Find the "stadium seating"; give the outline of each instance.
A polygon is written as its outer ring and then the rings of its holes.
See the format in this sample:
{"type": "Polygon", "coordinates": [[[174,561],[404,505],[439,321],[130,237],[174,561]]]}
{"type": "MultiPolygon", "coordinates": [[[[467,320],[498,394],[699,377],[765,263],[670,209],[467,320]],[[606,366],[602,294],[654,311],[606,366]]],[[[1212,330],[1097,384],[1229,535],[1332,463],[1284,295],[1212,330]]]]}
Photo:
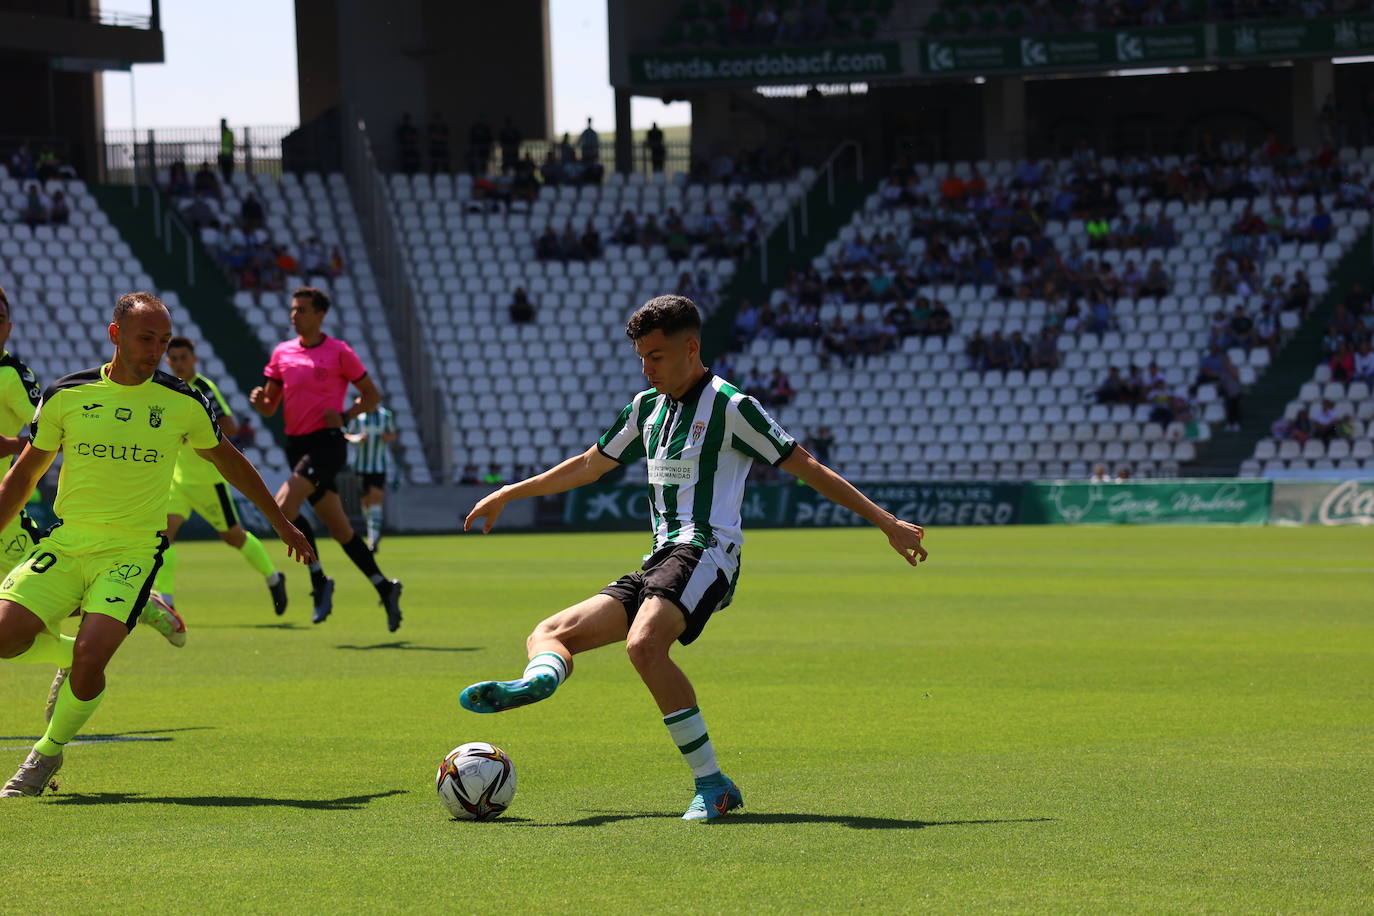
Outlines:
{"type": "Polygon", "coordinates": [[[1315,411],[1323,400],[1331,400],[1337,415],[1351,418],[1351,438],[1335,437],[1324,443],[1319,437],[1300,442],[1296,438],[1271,436],[1260,440],[1251,459],[1242,464],[1241,476],[1282,476],[1307,472],[1374,473],[1374,401],[1369,383],[1361,381],[1346,383],[1332,381],[1330,367],[1321,364],[1315,371],[1311,381],[1304,384],[1297,398],[1289,402],[1283,414],[1283,422],[1294,420],[1300,410],[1315,411]]]}
{"type": "Polygon", "coordinates": [[[703,0],[686,0],[679,4],[675,19],[666,26],[661,41],[664,48],[730,45],[774,45],[874,37],[885,24],[895,5],[894,0],[829,0],[822,4],[810,4],[805,0],[765,4],[703,0]]]}
{"type": "MultiPolygon", "coordinates": [[[[1174,25],[1183,23],[1243,19],[1248,20],[1311,15],[1305,7],[1290,3],[1250,4],[1244,5],[1195,0],[1167,5],[1123,4],[1108,5],[1084,0],[1058,0],[1054,3],[1018,2],[987,3],[982,0],[941,0],[926,20],[925,31],[934,34],[1010,34],[1084,31],[1174,25]]],[[[1346,14],[1369,9],[1366,1],[1346,4],[1346,14]]]]}
{"type": "MultiPolygon", "coordinates": [[[[1215,200],[1190,206],[1124,196],[1123,212],[1169,215],[1180,241],[1172,248],[1125,252],[1139,264],[1159,257],[1172,277],[1171,293],[1161,298],[1120,299],[1113,309],[1119,328],[1104,335],[1061,335],[1059,369],[1007,373],[970,371],[963,349],[973,330],[1038,332],[1048,307],[1043,301],[1000,300],[991,288],[948,285],[922,288],[922,293],[945,303],[954,317],[954,332],[948,339],[907,337],[898,351],[864,360],[856,369],[825,369],[813,340],[755,340],[733,361],[736,376],[783,367],[798,395],[775,413],[799,438],[818,426],[829,426],[837,439],[831,460],[845,475],[866,480],[953,479],[1014,480],[1064,476],[1084,478],[1098,461],[1115,470],[1125,464],[1135,476],[1174,476],[1224,415],[1218,391],[1211,385],[1199,386],[1203,423],[1162,425],[1148,422],[1150,406],[1095,405],[1092,395],[1110,366],[1158,364],[1171,389],[1184,389],[1195,377],[1209,338],[1208,316],[1239,304],[1254,312],[1259,298],[1223,297],[1208,293],[1208,270],[1246,201],[1215,200]]],[[[1370,221],[1367,209],[1336,211],[1334,240],[1324,245],[1285,243],[1263,264],[1263,277],[1306,271],[1315,297],[1327,291],[1327,273],[1370,221]]],[[[914,258],[924,250],[925,239],[910,239],[910,209],[883,209],[880,188],[814,263],[824,272],[853,234],[894,231],[914,258]]],[[[942,163],[917,169],[924,190],[933,195],[949,171],[968,176],[975,163],[942,163]]],[[[1245,386],[1269,363],[1267,348],[1229,353],[1245,386]]],[[[1052,220],[1045,229],[1060,252],[1086,239],[1082,224],[1052,220]]],[[[979,173],[1001,181],[1016,168],[1013,162],[977,162],[979,173]]],[[[826,304],[821,311],[822,328],[837,314],[851,319],[860,305],[826,304]]],[[[1317,202],[1309,197],[1273,199],[1285,212],[1292,202],[1309,214],[1317,202]]],[[[1104,261],[1120,262],[1123,251],[1101,252],[1104,261]]],[[[1070,162],[1047,163],[1058,174],[1068,173],[1070,162]]],[[[1296,327],[1297,313],[1285,313],[1285,330],[1296,327]]],[[[773,302],[782,302],[785,290],[774,290],[773,302]]]]}
{"type": "MultiPolygon", "coordinates": [[[[157,291],[173,312],[176,332],[195,340],[201,371],[216,381],[235,413],[250,413],[247,399],[188,313],[182,309],[176,291],[159,291],[81,180],[49,182],[48,195],[61,188],[71,203],[69,224],[31,226],[14,221],[25,189],[0,169],[0,285],[5,288],[12,305],[15,330],[7,347],[27,363],[45,385],[70,372],[109,361],[112,351],[106,330],[114,303],[121,294],[136,290],[157,291]]],[[[263,436],[246,452],[251,461],[265,469],[285,467],[285,456],[269,437],[263,436]]]]}
{"type": "MultiPolygon", "coordinates": [[[[645,387],[623,329],[628,314],[648,297],[676,290],[682,272],[722,286],[736,269],[729,259],[670,260],[663,246],[605,244],[605,257],[588,262],[538,261],[534,255],[534,237],[551,219],[558,228],[569,219],[580,229],[589,218],[605,239],[626,207],[641,216],[711,204],[723,210],[736,187],[674,184],[615,174],[602,186],[548,188],[523,212],[488,212],[473,200],[471,176],[390,175],[391,201],[410,268],[410,274],[428,329],[433,363],[442,374],[451,421],[456,471],[471,463],[484,472],[494,465],[504,473],[558,461],[594,442],[632,393],[645,387]],[[537,310],[533,324],[512,325],[506,305],[517,286],[524,286],[537,310]],[[551,424],[531,423],[531,414],[563,418],[551,424]]],[[[781,219],[812,178],[808,171],[797,179],[744,186],[762,217],[765,232],[781,219]]]]}
{"type": "MultiPolygon", "coordinates": [[[[288,172],[278,180],[262,173],[252,177],[236,172],[217,208],[224,213],[238,215],[242,200],[250,189],[256,193],[264,208],[266,228],[273,241],[298,254],[301,244],[313,235],[329,249],[337,244],[344,254],[344,273],[332,279],[314,278],[311,283],[329,293],[334,303],[324,329],[348,342],[358,353],[381,389],[385,404],[394,412],[400,432],[398,455],[405,479],[413,483],[432,483],[398,357],[344,175],[307,173],[300,177],[288,172]]],[[[288,314],[288,291],[257,294],[243,290],[235,294],[234,303],[268,350],[292,334],[288,314]]],[[[215,244],[214,230],[203,231],[207,246],[215,244]]]]}

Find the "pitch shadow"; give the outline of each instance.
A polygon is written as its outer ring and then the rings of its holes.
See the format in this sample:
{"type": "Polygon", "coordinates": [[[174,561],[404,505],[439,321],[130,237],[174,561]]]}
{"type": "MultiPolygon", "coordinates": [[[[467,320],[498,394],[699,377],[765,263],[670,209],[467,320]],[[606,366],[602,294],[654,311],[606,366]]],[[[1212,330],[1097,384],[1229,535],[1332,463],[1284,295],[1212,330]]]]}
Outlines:
{"type": "Polygon", "coordinates": [[[63,805],[100,805],[141,803],[220,808],[247,807],[287,807],[305,810],[328,811],[344,811],[359,810],[373,800],[408,793],[408,790],[395,789],[373,794],[349,796],[332,799],[280,799],[246,796],[147,796],[140,793],[77,793],[53,796],[50,804],[63,805]]]}
{"type": "MultiPolygon", "coordinates": [[[[856,815],[833,815],[783,812],[767,813],[753,813],[742,811],[712,821],[712,825],[739,824],[836,824],[859,830],[882,829],[920,829],[943,826],[967,826],[1050,822],[1056,819],[1046,817],[1009,819],[987,819],[944,821],[930,821],[867,817],[856,815]]],[[[616,812],[606,811],[576,820],[559,823],[524,824],[520,826],[549,827],[598,827],[621,821],[644,819],[681,819],[681,814],[674,812],[616,812]]]]}
{"type": "MultiPolygon", "coordinates": [[[[113,733],[78,734],[73,741],[82,742],[118,741],[123,738],[132,738],[136,740],[155,742],[170,741],[175,739],[163,736],[172,733],[206,730],[214,730],[213,726],[194,726],[180,728],[135,730],[113,733]],[[152,736],[150,737],[135,737],[137,736],[152,736]]],[[[0,741],[14,740],[37,741],[43,737],[42,735],[32,736],[14,736],[0,735],[0,741]]]]}
{"type": "Polygon", "coordinates": [[[449,821],[452,823],[475,824],[480,823],[485,827],[494,822],[524,825],[531,825],[530,819],[519,817],[508,817],[504,815],[491,821],[479,822],[471,820],[454,817],[450,817],[449,821]]]}
{"type": "Polygon", "coordinates": [[[437,652],[466,652],[479,651],[479,647],[447,647],[412,645],[406,639],[393,642],[369,645],[339,645],[334,648],[338,649],[360,651],[391,650],[437,652]]]}
{"type": "Polygon", "coordinates": [[[305,630],[311,628],[294,622],[278,622],[276,623],[248,624],[213,624],[197,623],[196,628],[201,629],[258,629],[281,630],[305,630]]]}

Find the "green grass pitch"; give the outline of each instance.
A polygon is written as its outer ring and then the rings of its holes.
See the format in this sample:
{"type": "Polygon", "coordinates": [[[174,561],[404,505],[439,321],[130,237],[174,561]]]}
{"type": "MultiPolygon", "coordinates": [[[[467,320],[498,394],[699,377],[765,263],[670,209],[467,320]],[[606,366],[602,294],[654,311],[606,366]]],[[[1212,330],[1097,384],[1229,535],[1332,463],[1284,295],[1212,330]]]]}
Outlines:
{"type": "MultiPolygon", "coordinates": [[[[219,543],[182,544],[178,600],[191,628],[189,645],[173,650],[151,631],[136,632],[112,665],[109,694],[87,731],[127,740],[72,746],[55,796],[0,802],[0,911],[478,912],[1148,911],[1369,912],[1374,893],[1374,563],[1369,532],[1349,529],[1015,528],[932,530],[929,565],[909,570],[873,530],[750,532],[738,600],[677,658],[693,678],[721,764],[744,788],[747,809],[713,824],[683,824],[690,777],[622,650],[611,647],[580,657],[573,677],[550,702],[485,718],[460,710],[456,694],[471,680],[518,675],[530,626],[630,569],[647,545],[645,535],[520,535],[387,539],[379,560],[406,583],[404,628],[391,636],[372,592],[331,543],[324,557],[339,586],[333,618],[311,626],[304,570],[290,571],[292,607],[280,623],[248,566],[219,543]],[[483,739],[507,749],[518,768],[519,792],[507,817],[487,825],[450,821],[433,793],[434,766],[451,747],[483,739]]],[[[0,664],[0,759],[8,776],[38,731],[50,670],[0,664]]]]}

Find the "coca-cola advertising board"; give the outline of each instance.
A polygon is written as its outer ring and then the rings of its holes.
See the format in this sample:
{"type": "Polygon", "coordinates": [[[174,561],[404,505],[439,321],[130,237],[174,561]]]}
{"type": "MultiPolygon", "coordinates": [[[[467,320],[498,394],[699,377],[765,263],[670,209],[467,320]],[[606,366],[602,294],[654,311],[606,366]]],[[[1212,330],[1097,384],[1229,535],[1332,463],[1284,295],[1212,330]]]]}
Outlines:
{"type": "Polygon", "coordinates": [[[1273,485],[1270,524],[1283,525],[1296,525],[1365,526],[1374,525],[1374,479],[1336,481],[1275,481],[1273,485]]]}

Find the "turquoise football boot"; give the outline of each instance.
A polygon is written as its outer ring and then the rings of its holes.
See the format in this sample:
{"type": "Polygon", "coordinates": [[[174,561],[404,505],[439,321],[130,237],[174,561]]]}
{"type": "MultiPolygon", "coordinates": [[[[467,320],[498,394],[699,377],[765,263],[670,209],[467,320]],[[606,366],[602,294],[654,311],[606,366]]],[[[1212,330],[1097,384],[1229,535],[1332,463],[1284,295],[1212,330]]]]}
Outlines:
{"type": "Polygon", "coordinates": [[[742,791],[729,779],[721,774],[695,779],[696,794],[683,817],[687,821],[708,820],[718,818],[732,810],[743,807],[742,791]]]}
{"type": "Polygon", "coordinates": [[[470,685],[461,692],[459,700],[462,707],[475,713],[493,713],[515,708],[545,699],[553,694],[558,685],[557,679],[553,674],[541,673],[529,678],[509,681],[486,681],[470,685]]]}

